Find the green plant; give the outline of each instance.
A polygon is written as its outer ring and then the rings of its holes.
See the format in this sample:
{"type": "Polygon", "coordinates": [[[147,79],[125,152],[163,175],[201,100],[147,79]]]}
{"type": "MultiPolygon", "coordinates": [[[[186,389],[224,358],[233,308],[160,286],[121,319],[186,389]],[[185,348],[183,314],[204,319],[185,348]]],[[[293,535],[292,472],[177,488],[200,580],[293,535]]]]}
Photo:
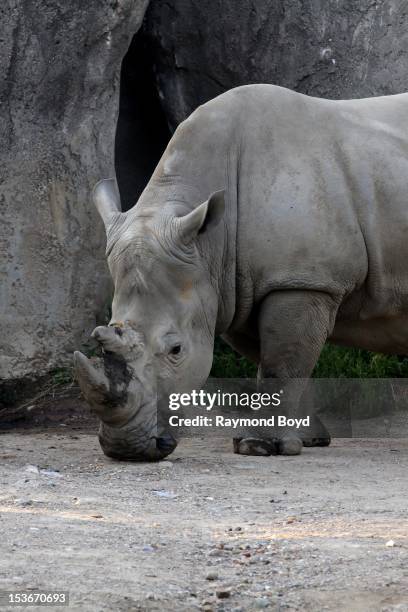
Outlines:
{"type": "Polygon", "coordinates": [[[60,368],[56,369],[51,372],[51,380],[53,384],[58,385],[62,385],[71,383],[74,379],[74,373],[72,367],[68,367],[64,368],[60,368]]]}
{"type": "Polygon", "coordinates": [[[408,358],[391,355],[385,355],[364,350],[343,347],[327,344],[324,348],[312,375],[316,378],[408,378],[408,358]]]}

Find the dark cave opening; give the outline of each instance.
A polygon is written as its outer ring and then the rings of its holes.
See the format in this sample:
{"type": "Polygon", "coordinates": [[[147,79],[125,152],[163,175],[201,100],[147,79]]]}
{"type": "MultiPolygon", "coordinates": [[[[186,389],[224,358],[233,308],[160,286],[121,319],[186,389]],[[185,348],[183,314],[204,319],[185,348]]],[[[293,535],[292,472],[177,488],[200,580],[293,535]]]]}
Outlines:
{"type": "Polygon", "coordinates": [[[146,39],[141,29],[133,38],[127,53],[122,62],[120,86],[120,93],[119,114],[116,133],[115,148],[115,166],[122,204],[122,210],[126,211],[134,205],[143,190],[156,166],[171,136],[164,112],[161,106],[154,73],[153,64],[146,39]]]}

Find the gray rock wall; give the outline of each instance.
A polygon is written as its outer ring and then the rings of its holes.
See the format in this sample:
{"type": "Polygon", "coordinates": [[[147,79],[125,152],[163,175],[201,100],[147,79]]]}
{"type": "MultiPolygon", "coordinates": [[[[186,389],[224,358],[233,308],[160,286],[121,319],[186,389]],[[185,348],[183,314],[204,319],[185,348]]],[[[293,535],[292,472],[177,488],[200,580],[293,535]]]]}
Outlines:
{"type": "Polygon", "coordinates": [[[113,174],[114,141],[119,95],[120,66],[132,36],[140,27],[148,0],[69,0],[52,0],[39,3],[35,0],[4,0],[0,9],[2,32],[0,39],[0,114],[0,380],[40,375],[57,366],[71,363],[73,349],[83,345],[108,299],[110,287],[104,255],[104,230],[90,199],[90,191],[95,181],[113,174]]]}
{"type": "MultiPolygon", "coordinates": [[[[64,0],[4,0],[0,9],[2,32],[0,39],[0,286],[0,380],[39,376],[53,368],[71,362],[72,351],[82,345],[109,300],[110,285],[104,255],[105,239],[102,226],[90,201],[90,189],[98,179],[114,174],[116,120],[118,112],[120,67],[131,40],[139,29],[149,0],[64,0]]],[[[122,112],[116,139],[116,167],[125,206],[131,206],[143,188],[169,136],[158,106],[158,97],[171,130],[197,106],[231,87],[252,82],[272,82],[313,95],[340,98],[396,93],[408,90],[408,6],[404,0],[381,2],[374,0],[203,0],[151,0],[142,29],[127,56],[122,74],[122,112]]]]}
{"type": "Polygon", "coordinates": [[[373,0],[181,0],[152,0],[146,15],[144,31],[154,55],[158,85],[169,122],[173,130],[196,106],[230,88],[241,84],[261,82],[273,83],[320,97],[337,98],[364,97],[408,91],[408,4],[403,0],[391,0],[384,2],[373,0]]]}

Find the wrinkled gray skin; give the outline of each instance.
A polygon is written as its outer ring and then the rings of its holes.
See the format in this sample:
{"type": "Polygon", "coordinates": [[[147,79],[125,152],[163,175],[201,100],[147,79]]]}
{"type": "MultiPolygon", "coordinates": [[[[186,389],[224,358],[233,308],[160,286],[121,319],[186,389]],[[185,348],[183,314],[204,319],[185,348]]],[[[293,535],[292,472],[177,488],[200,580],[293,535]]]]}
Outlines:
{"type": "MultiPolygon", "coordinates": [[[[97,370],[83,355],[76,353],[77,374],[85,395],[102,419],[101,443],[105,453],[119,458],[158,459],[172,451],[176,443],[157,424],[157,407],[167,394],[201,387],[210,372],[215,334],[221,334],[237,351],[259,363],[260,378],[281,377],[297,402],[305,387],[290,380],[309,377],[326,341],[390,353],[408,353],[408,269],[406,265],[408,220],[408,94],[359,100],[333,101],[313,98],[271,85],[251,85],[231,90],[202,106],[178,127],[142,196],[130,211],[121,214],[114,181],[102,181],[95,189],[95,202],[106,226],[108,260],[115,287],[111,327],[96,329],[94,333],[105,349],[105,370],[97,370]]],[[[279,441],[235,440],[234,451],[248,454],[299,453],[303,442],[285,432],[279,441]]],[[[330,437],[317,420],[304,444],[328,445],[330,437]]]]}

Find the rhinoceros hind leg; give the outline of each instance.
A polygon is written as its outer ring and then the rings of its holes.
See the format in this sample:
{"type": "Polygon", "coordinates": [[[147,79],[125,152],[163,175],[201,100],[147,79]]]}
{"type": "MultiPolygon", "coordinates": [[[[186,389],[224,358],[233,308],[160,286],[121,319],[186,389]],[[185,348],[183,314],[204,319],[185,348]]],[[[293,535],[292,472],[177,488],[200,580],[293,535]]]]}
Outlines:
{"type": "Polygon", "coordinates": [[[321,421],[317,415],[312,415],[312,426],[310,429],[309,435],[306,434],[302,435],[303,446],[308,447],[322,447],[329,446],[331,442],[331,438],[330,434],[327,429],[321,421]]]}

